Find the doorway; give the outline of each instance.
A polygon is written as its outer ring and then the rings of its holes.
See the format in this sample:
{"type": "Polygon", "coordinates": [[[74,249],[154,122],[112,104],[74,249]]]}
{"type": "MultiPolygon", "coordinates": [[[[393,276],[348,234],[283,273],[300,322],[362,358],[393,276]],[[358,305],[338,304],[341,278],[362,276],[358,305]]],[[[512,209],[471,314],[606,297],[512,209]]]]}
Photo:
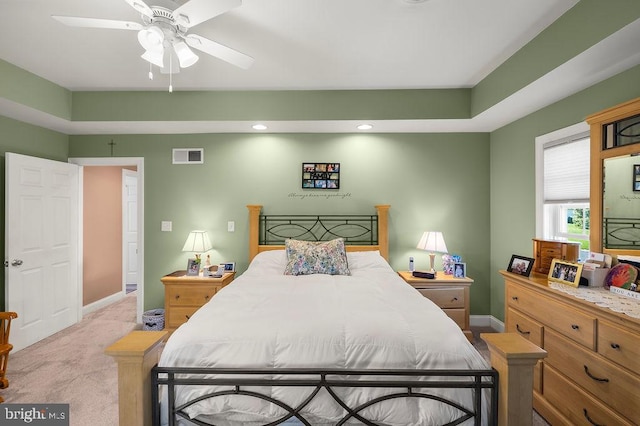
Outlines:
{"type": "MultiPolygon", "coordinates": [[[[135,218],[129,218],[131,222],[135,222],[137,231],[133,241],[128,244],[122,241],[123,253],[131,252],[127,261],[122,263],[122,269],[118,271],[118,276],[122,277],[123,281],[117,283],[121,291],[115,290],[114,294],[92,305],[96,307],[100,307],[121,299],[125,292],[123,285],[125,273],[125,268],[129,269],[128,263],[135,266],[134,277],[127,273],[127,281],[134,281],[137,285],[136,297],[137,315],[137,322],[141,324],[144,304],[144,243],[144,210],[143,206],[144,194],[144,159],[135,157],[111,157],[107,158],[69,158],[70,163],[88,167],[99,166],[116,166],[136,169],[137,181],[135,196],[135,218]],[[126,244],[128,248],[135,247],[132,252],[124,247],[126,244]]],[[[85,199],[83,195],[83,174],[81,171],[80,190],[80,208],[81,212],[80,227],[80,242],[84,241],[84,223],[85,219],[82,214],[85,199]]],[[[80,250],[84,257],[86,248],[81,244],[80,250]]]]}

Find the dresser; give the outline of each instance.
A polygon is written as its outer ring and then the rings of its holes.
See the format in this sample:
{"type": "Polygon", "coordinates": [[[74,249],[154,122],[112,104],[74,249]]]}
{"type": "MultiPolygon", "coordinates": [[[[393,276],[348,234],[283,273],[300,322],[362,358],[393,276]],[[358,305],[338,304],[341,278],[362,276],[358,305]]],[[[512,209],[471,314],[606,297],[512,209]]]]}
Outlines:
{"type": "Polygon", "coordinates": [[[505,280],[505,331],[518,333],[548,351],[548,357],[543,361],[539,361],[534,372],[534,407],[551,425],[640,425],[640,320],[608,309],[548,287],[547,276],[539,274],[526,277],[500,270],[505,280]]]}
{"type": "Polygon", "coordinates": [[[423,296],[428,298],[438,306],[452,319],[458,324],[468,339],[472,341],[473,337],[470,327],[469,317],[470,315],[470,287],[474,280],[468,277],[460,278],[456,278],[452,275],[446,275],[443,271],[438,271],[435,278],[431,279],[414,277],[410,271],[399,271],[398,274],[402,277],[404,281],[416,288],[423,296]]]}
{"type": "Polygon", "coordinates": [[[165,288],[165,330],[172,332],[185,322],[203,305],[207,302],[222,288],[232,282],[235,276],[235,272],[226,273],[220,278],[196,276],[187,276],[185,271],[177,271],[173,273],[165,276],[161,280],[165,288]]]}

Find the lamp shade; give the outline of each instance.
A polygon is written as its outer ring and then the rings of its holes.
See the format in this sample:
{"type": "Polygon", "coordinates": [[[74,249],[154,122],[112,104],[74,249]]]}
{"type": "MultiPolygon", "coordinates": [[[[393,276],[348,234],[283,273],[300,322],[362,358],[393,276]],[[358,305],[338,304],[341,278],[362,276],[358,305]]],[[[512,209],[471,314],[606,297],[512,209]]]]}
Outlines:
{"type": "Polygon", "coordinates": [[[185,68],[189,67],[197,62],[199,58],[187,45],[185,42],[179,41],[181,42],[175,42],[173,46],[176,53],[179,59],[180,67],[185,68]]]}
{"type": "Polygon", "coordinates": [[[205,252],[212,249],[212,245],[208,235],[207,231],[197,230],[192,230],[189,234],[187,239],[183,247],[182,251],[188,252],[201,253],[205,252]]]}
{"type": "Polygon", "coordinates": [[[146,50],[163,50],[164,34],[162,30],[156,26],[151,26],[146,29],[140,30],[138,33],[138,40],[142,47],[146,50]]]}
{"type": "Polygon", "coordinates": [[[438,232],[428,231],[429,232],[424,232],[416,248],[435,253],[435,252],[442,253],[446,253],[448,252],[443,236],[442,232],[438,232]]]}

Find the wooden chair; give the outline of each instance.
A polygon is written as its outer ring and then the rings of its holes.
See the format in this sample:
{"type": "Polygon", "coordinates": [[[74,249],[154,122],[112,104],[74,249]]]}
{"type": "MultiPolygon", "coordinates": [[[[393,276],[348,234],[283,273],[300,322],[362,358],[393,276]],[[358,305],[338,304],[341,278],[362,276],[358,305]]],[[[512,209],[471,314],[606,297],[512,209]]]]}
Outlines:
{"type": "MultiPolygon", "coordinates": [[[[8,362],[9,354],[13,347],[9,342],[11,320],[16,318],[19,316],[14,312],[0,312],[0,390],[8,387],[9,383],[5,376],[8,362]]],[[[5,400],[0,396],[0,403],[5,400]]]]}

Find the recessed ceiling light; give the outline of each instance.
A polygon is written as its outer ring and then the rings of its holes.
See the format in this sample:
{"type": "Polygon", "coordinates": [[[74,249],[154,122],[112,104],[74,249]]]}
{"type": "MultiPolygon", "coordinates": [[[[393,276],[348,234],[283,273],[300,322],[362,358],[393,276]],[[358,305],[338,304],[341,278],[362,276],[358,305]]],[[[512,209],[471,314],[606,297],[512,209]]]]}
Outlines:
{"type": "Polygon", "coordinates": [[[369,130],[373,128],[373,126],[369,124],[360,124],[362,125],[358,125],[357,128],[359,130],[369,130]]]}
{"type": "Polygon", "coordinates": [[[267,128],[267,126],[263,124],[255,124],[251,127],[255,130],[266,130],[267,128]]]}

